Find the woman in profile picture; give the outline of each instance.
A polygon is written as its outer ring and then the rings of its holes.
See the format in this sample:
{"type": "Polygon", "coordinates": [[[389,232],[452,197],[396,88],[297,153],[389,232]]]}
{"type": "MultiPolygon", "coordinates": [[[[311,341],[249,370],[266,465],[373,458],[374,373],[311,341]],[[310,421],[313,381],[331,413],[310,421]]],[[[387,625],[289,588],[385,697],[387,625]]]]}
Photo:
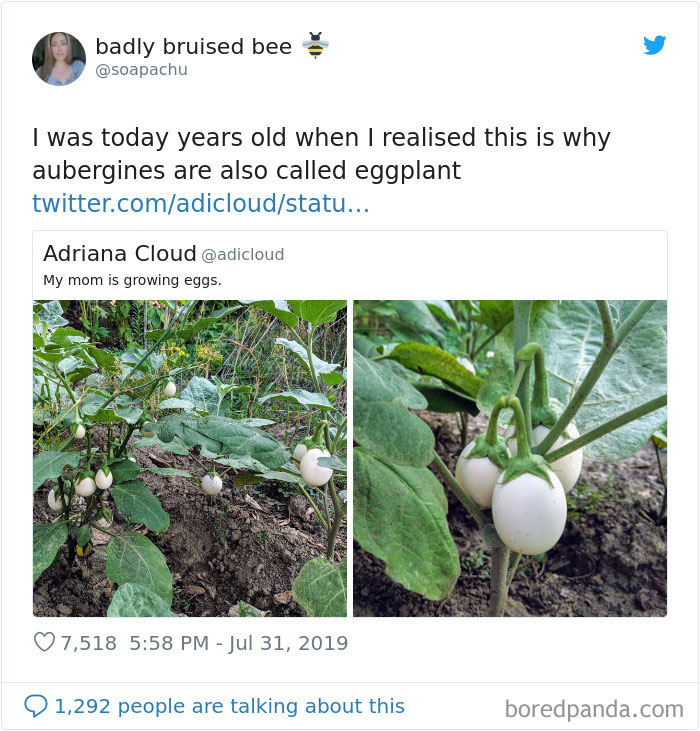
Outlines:
{"type": "Polygon", "coordinates": [[[81,45],[68,34],[63,32],[55,32],[43,37],[43,62],[36,72],[41,79],[50,85],[61,86],[71,84],[80,76],[86,64],[75,55],[75,45],[81,45]]]}

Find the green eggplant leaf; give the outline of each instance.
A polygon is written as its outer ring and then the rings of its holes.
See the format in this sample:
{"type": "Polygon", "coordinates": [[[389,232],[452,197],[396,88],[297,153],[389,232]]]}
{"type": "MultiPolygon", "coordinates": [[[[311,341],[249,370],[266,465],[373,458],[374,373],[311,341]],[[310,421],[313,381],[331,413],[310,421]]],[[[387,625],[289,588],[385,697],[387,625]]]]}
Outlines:
{"type": "Polygon", "coordinates": [[[122,513],[134,523],[141,523],[154,533],[160,533],[165,531],[169,528],[170,522],[169,514],[163,509],[158,498],[153,495],[145,484],[139,480],[131,481],[112,485],[111,493],[116,505],[122,513]]]}
{"type": "Polygon", "coordinates": [[[243,424],[236,420],[225,417],[212,415],[201,417],[187,413],[169,414],[154,425],[158,438],[167,444],[177,437],[190,448],[200,445],[214,455],[231,457],[235,459],[252,458],[270,469],[276,469],[287,461],[288,453],[284,445],[268,434],[258,429],[243,424]]]}
{"type": "Polygon", "coordinates": [[[353,452],[354,476],[354,537],[363,548],[385,562],[387,574],[407,588],[430,599],[443,599],[452,592],[460,572],[459,556],[447,524],[447,502],[443,487],[431,471],[424,467],[418,468],[399,466],[382,460],[363,449],[357,448],[353,452]]]}
{"type": "Polygon", "coordinates": [[[77,545],[81,547],[85,547],[91,539],[92,534],[90,526],[86,524],[78,528],[76,534],[76,539],[77,545]]]}
{"type": "Polygon", "coordinates": [[[445,320],[452,326],[456,328],[459,327],[457,319],[450,304],[445,300],[425,300],[425,303],[430,311],[435,315],[445,320]]]}
{"type": "Polygon", "coordinates": [[[392,300],[384,303],[395,312],[390,322],[390,329],[397,335],[399,340],[410,340],[428,343],[436,343],[443,344],[445,339],[445,331],[432,312],[427,302],[422,300],[392,300]]]}
{"type": "Polygon", "coordinates": [[[479,311],[472,316],[474,321],[485,325],[490,329],[498,332],[501,330],[513,320],[513,300],[478,300],[479,311]]]}
{"type": "Polygon", "coordinates": [[[60,524],[34,524],[33,529],[33,581],[35,582],[44,571],[53,563],[60,548],[66,541],[68,537],[68,526],[64,523],[60,524]]]}
{"type": "Polygon", "coordinates": [[[241,303],[249,305],[267,312],[275,317],[292,329],[297,326],[300,318],[290,310],[288,303],[284,300],[240,300],[241,303]]]}
{"type": "Polygon", "coordinates": [[[473,400],[475,400],[484,381],[467,369],[451,354],[435,346],[412,342],[405,342],[397,345],[391,350],[387,357],[398,362],[406,368],[422,375],[427,375],[440,379],[450,386],[462,392],[473,400]]]}
{"type": "Polygon", "coordinates": [[[107,407],[103,408],[103,405],[106,399],[101,395],[93,394],[84,399],[81,407],[83,415],[89,417],[91,421],[101,423],[111,423],[124,422],[131,425],[136,424],[143,414],[143,409],[126,395],[117,396],[107,407]]]}
{"type": "Polygon", "coordinates": [[[336,301],[326,300],[287,300],[289,305],[300,318],[309,322],[315,326],[325,323],[331,323],[335,321],[338,312],[347,306],[347,300],[341,300],[336,301]]]}
{"type": "Polygon", "coordinates": [[[188,402],[198,411],[206,413],[216,413],[219,403],[219,393],[215,385],[206,379],[195,376],[191,379],[186,387],[181,393],[181,400],[188,402]]]}
{"type": "Polygon", "coordinates": [[[46,480],[55,480],[60,477],[65,467],[68,466],[75,468],[79,465],[81,454],[78,452],[45,451],[36,454],[33,459],[33,489],[34,493],[46,480]]]}
{"type": "Polygon", "coordinates": [[[257,403],[263,403],[268,400],[273,399],[277,399],[298,404],[304,407],[307,411],[311,409],[331,410],[335,408],[324,394],[311,392],[301,389],[294,389],[294,390],[277,393],[268,394],[259,398],[257,403]]]}
{"type": "Polygon", "coordinates": [[[347,560],[345,556],[339,564],[333,563],[324,558],[315,558],[306,563],[292,584],[292,593],[294,598],[306,611],[309,616],[316,617],[347,617],[347,560]]]}
{"type": "Polygon", "coordinates": [[[317,461],[318,465],[329,468],[339,473],[347,473],[347,465],[342,461],[336,457],[320,457],[317,461]]]}
{"type": "MultiPolygon", "coordinates": [[[[309,363],[307,350],[297,342],[288,340],[283,338],[276,338],[275,343],[282,346],[286,349],[291,351],[297,358],[307,371],[309,371],[309,363]]],[[[312,361],[317,374],[321,375],[333,372],[342,367],[338,364],[333,364],[324,361],[312,354],[312,361]]]]}
{"type": "Polygon", "coordinates": [[[132,583],[141,585],[151,590],[165,601],[168,607],[172,604],[172,576],[161,551],[147,538],[139,533],[129,531],[111,540],[107,546],[106,574],[110,581],[120,584],[132,583]]]}
{"type": "Polygon", "coordinates": [[[336,386],[345,381],[346,377],[344,373],[334,372],[322,374],[321,375],[322,380],[330,387],[336,386]]]}
{"type": "Polygon", "coordinates": [[[356,442],[388,461],[420,468],[426,465],[433,459],[434,436],[429,426],[409,409],[426,409],[427,401],[412,385],[381,362],[370,361],[355,350],[354,355],[353,377],[354,437],[356,442]]]}
{"type": "Polygon", "coordinates": [[[179,616],[172,612],[169,605],[160,596],[144,586],[137,584],[123,583],[114,594],[107,610],[107,617],[174,617],[179,616]]]}
{"type": "Polygon", "coordinates": [[[127,482],[135,479],[140,473],[144,471],[136,462],[133,462],[127,458],[123,458],[110,462],[109,466],[113,476],[113,482],[116,483],[127,482]]]}

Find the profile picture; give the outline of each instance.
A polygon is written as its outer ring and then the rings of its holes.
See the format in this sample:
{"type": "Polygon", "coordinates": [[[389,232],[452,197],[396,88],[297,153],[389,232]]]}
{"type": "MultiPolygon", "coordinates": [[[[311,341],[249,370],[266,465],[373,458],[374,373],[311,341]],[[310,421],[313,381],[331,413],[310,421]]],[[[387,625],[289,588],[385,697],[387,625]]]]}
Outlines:
{"type": "Polygon", "coordinates": [[[53,32],[42,37],[34,48],[32,59],[32,65],[38,77],[49,85],[58,86],[66,86],[77,80],[81,75],[85,67],[86,57],[84,48],[78,39],[65,32],[53,32]]]}

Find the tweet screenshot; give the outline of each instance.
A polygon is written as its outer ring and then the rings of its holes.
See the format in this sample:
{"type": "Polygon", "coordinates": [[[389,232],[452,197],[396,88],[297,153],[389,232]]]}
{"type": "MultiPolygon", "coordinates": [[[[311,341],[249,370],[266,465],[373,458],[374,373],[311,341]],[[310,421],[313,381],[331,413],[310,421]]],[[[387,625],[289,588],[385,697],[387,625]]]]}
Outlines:
{"type": "Polygon", "coordinates": [[[698,26],[698,2],[362,1],[82,2],[2,1],[1,215],[1,723],[3,729],[328,731],[697,729],[699,696],[698,323],[698,26]]]}

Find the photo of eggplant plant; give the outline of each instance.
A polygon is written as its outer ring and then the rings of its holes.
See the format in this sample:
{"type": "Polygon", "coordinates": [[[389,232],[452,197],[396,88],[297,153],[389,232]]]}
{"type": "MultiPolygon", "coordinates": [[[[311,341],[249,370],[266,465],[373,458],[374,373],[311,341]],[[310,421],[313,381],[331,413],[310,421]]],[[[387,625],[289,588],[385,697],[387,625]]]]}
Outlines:
{"type": "Polygon", "coordinates": [[[354,615],[359,616],[661,616],[666,614],[666,562],[667,338],[666,301],[393,300],[355,302],[353,320],[353,377],[354,615]]]}
{"type": "Polygon", "coordinates": [[[33,565],[34,615],[131,617],[174,616],[346,616],[346,401],[347,302],[343,300],[124,301],[35,301],[33,308],[33,565]]]}

